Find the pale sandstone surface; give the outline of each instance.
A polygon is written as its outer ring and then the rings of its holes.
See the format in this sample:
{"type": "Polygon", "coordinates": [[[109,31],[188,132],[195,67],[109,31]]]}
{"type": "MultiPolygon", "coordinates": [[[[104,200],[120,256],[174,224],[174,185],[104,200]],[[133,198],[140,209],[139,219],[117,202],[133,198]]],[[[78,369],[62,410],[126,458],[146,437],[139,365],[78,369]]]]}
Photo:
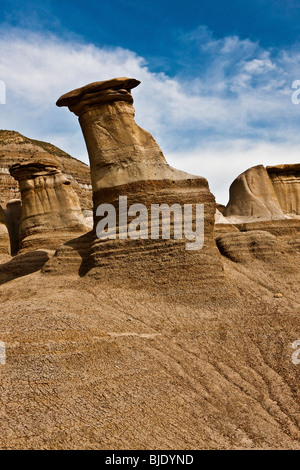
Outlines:
{"type": "MultiPolygon", "coordinates": [[[[168,167],[159,146],[133,120],[131,89],[140,83],[133,79],[122,78],[92,84],[64,95],[57,104],[69,106],[80,118],[90,155],[95,209],[100,202],[117,204],[119,195],[128,195],[128,205],[139,202],[149,207],[152,203],[203,203],[205,207],[205,242],[203,250],[188,252],[180,240],[98,240],[93,231],[76,235],[54,251],[38,250],[0,259],[0,340],[6,343],[7,363],[0,367],[0,449],[11,449],[300,449],[300,411],[299,366],[292,363],[293,343],[300,338],[299,305],[300,252],[299,221],[295,215],[295,169],[286,176],[286,168],[268,171],[262,165],[244,173],[233,186],[228,220],[223,209],[216,213],[216,204],[205,179],[184,174],[168,167]],[[118,140],[114,151],[114,135],[118,140]]],[[[45,176],[49,189],[49,167],[45,176]]],[[[36,185],[30,184],[35,199],[36,185]]],[[[50,185],[56,186],[52,173],[50,185]]]]}
{"type": "Polygon", "coordinates": [[[300,218],[300,164],[286,164],[266,168],[262,165],[255,166],[247,170],[236,178],[230,188],[230,200],[224,211],[224,216],[234,224],[268,220],[276,220],[290,218],[300,218]]]}
{"type": "MultiPolygon", "coordinates": [[[[260,233],[271,234],[284,241],[297,250],[300,248],[300,212],[299,208],[300,194],[300,164],[283,164],[265,168],[262,164],[251,168],[242,173],[232,184],[230,188],[230,200],[224,211],[224,219],[234,224],[235,228],[242,232],[249,232],[247,235],[226,236],[226,245],[231,254],[234,250],[239,258],[242,254],[240,243],[249,243],[252,238],[251,244],[260,243],[262,239],[260,233]],[[260,239],[255,241],[256,233],[260,239]],[[254,235],[249,233],[253,231],[254,235]]],[[[216,236],[229,231],[224,224],[219,224],[221,220],[219,216],[215,226],[216,236]]]]}
{"type": "Polygon", "coordinates": [[[164,179],[178,180],[182,179],[201,178],[172,168],[167,163],[161,149],[149,132],[139,127],[134,120],[135,112],[133,106],[133,98],[131,94],[131,89],[139,85],[139,81],[127,78],[119,78],[100,82],[94,83],[68,93],[60,98],[57,102],[57,106],[66,106],[78,116],[89,154],[91,170],[91,175],[94,197],[97,191],[138,181],[164,179]]]}
{"type": "Polygon", "coordinates": [[[0,207],[0,250],[1,254],[5,254],[8,255],[10,254],[10,241],[5,214],[5,213],[1,206],[0,207]]]}
{"type": "Polygon", "coordinates": [[[21,163],[10,166],[10,174],[19,182],[22,204],[21,220],[19,230],[19,250],[39,249],[41,248],[50,249],[55,249],[65,241],[69,240],[79,233],[87,232],[88,228],[85,224],[85,219],[77,195],[69,181],[61,171],[59,163],[52,157],[46,157],[42,154],[35,155],[35,157],[21,163]]]}
{"type": "Polygon", "coordinates": [[[300,164],[284,164],[286,165],[268,166],[266,169],[278,200],[280,206],[285,214],[291,217],[296,217],[300,218],[300,164]]]}
{"type": "MultiPolygon", "coordinates": [[[[168,243],[151,240],[150,226],[149,222],[149,240],[139,241],[125,240],[121,242],[119,240],[104,242],[95,238],[91,245],[90,258],[93,268],[98,271],[98,275],[102,277],[112,264],[118,263],[120,272],[129,265],[138,270],[141,262],[140,271],[144,271],[155,283],[156,271],[160,272],[163,267],[178,282],[185,282],[185,266],[189,265],[198,279],[205,277],[217,280],[223,273],[220,257],[213,239],[215,201],[205,178],[176,170],[168,165],[161,149],[150,133],[139,127],[134,119],[135,114],[131,90],[140,84],[136,79],[122,78],[93,83],[62,96],[57,102],[57,106],[66,106],[78,116],[89,154],[93,192],[94,212],[100,204],[105,203],[111,204],[118,210],[119,196],[127,196],[128,206],[136,203],[143,204],[150,212],[152,204],[205,204],[205,245],[201,253],[187,254],[185,248],[185,239],[181,243],[172,241],[168,243]],[[176,270],[174,260],[177,256],[182,260],[182,270],[176,270]],[[139,253],[145,253],[140,260],[139,253]],[[119,259],[123,259],[123,265],[119,263],[119,259]]],[[[60,250],[53,262],[48,264],[46,269],[64,269],[63,263],[58,263],[60,256],[70,255],[70,248],[60,250]]],[[[99,219],[94,214],[95,227],[99,219]]]]}
{"type": "Polygon", "coordinates": [[[92,197],[90,175],[89,167],[81,161],[77,160],[53,145],[49,143],[28,138],[15,131],[0,130],[0,203],[5,209],[5,204],[12,199],[20,198],[18,183],[13,179],[9,173],[9,167],[16,163],[22,163],[37,154],[42,154],[46,157],[53,157],[59,162],[62,167],[64,175],[69,179],[80,200],[82,209],[92,209],[92,197]]]}
{"type": "Polygon", "coordinates": [[[230,187],[230,200],[224,211],[224,216],[229,219],[232,223],[250,222],[256,219],[267,220],[282,219],[286,217],[279,205],[274,189],[270,181],[267,171],[263,165],[260,165],[249,169],[237,177],[230,187]]]}

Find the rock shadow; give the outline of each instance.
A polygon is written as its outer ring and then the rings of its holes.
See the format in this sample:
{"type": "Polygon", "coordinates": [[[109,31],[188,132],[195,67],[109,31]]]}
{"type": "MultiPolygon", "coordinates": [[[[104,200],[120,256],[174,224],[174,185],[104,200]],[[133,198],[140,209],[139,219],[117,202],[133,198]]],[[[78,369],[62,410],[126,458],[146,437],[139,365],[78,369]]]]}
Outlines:
{"type": "Polygon", "coordinates": [[[40,250],[29,252],[17,255],[7,262],[0,264],[0,285],[11,281],[17,278],[25,276],[41,270],[50,258],[49,252],[40,250]]]}

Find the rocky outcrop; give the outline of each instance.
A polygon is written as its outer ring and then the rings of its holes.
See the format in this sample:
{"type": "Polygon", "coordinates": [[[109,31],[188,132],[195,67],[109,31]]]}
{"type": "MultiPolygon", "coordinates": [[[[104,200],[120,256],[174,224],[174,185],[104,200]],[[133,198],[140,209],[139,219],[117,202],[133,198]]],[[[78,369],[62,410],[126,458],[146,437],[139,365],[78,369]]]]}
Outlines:
{"type": "Polygon", "coordinates": [[[5,216],[5,212],[0,205],[0,255],[9,255],[10,253],[10,244],[8,231],[7,226],[7,221],[5,216]]]}
{"type": "Polygon", "coordinates": [[[64,242],[71,239],[77,234],[86,232],[88,229],[85,224],[84,219],[78,198],[70,183],[61,171],[59,163],[52,157],[45,158],[43,154],[29,161],[13,165],[10,169],[10,173],[19,183],[22,201],[22,213],[20,225],[20,239],[19,246],[20,250],[37,249],[43,248],[48,250],[55,249],[64,242]]]}
{"type": "Polygon", "coordinates": [[[238,273],[242,276],[246,276],[263,286],[274,294],[277,292],[291,292],[295,294],[299,289],[299,258],[300,254],[299,245],[299,235],[298,240],[291,235],[291,231],[287,236],[271,234],[269,230],[256,230],[253,226],[252,229],[244,232],[228,233],[219,234],[216,238],[216,242],[221,254],[226,258],[233,262],[238,273]]]}
{"type": "Polygon", "coordinates": [[[233,223],[249,222],[257,220],[273,220],[285,218],[283,211],[279,205],[277,197],[268,175],[267,171],[263,165],[260,165],[249,169],[236,178],[230,188],[230,200],[224,211],[224,216],[233,223]]]}
{"type": "MultiPolygon", "coordinates": [[[[191,256],[185,249],[185,240],[151,240],[150,230],[147,239],[140,240],[100,240],[96,238],[91,251],[91,257],[96,267],[103,268],[106,277],[113,264],[118,263],[118,269],[113,271],[123,278],[133,277],[136,282],[141,280],[140,269],[142,265],[147,273],[152,272],[155,284],[155,270],[164,268],[174,279],[175,284],[187,269],[194,270],[197,265],[198,279],[205,277],[218,278],[222,273],[222,266],[213,240],[215,201],[204,178],[176,170],[168,165],[162,151],[152,136],[135,123],[133,101],[131,90],[139,84],[138,80],[127,78],[118,78],[101,82],[96,82],[66,94],[57,101],[58,106],[66,106],[78,116],[89,153],[93,194],[95,227],[99,219],[96,214],[97,207],[101,204],[112,204],[119,212],[119,196],[126,196],[128,205],[143,204],[150,211],[152,204],[201,204],[205,205],[205,245],[201,252],[194,253],[194,262],[191,262],[191,256]],[[122,274],[122,269],[126,269],[126,275],[122,274]],[[177,269],[180,264],[182,269],[177,269]]],[[[148,231],[151,225],[149,218],[148,231]]]]}
{"type": "Polygon", "coordinates": [[[235,179],[230,188],[230,200],[224,211],[224,216],[233,223],[244,223],[262,221],[277,220],[291,218],[300,218],[300,164],[293,165],[282,165],[265,168],[263,165],[258,165],[247,170],[235,179]]]}
{"type": "Polygon", "coordinates": [[[6,204],[6,208],[5,212],[10,239],[11,251],[11,255],[16,255],[19,250],[19,230],[21,218],[22,208],[21,199],[13,199],[6,204]]]}
{"type": "Polygon", "coordinates": [[[288,264],[293,264],[293,256],[300,251],[300,217],[299,213],[300,189],[300,164],[293,165],[280,165],[265,168],[262,164],[251,168],[240,175],[232,184],[230,188],[230,200],[224,211],[224,215],[217,214],[215,230],[217,244],[221,254],[238,263],[254,263],[255,259],[277,265],[281,264],[281,269],[288,269],[288,264]],[[289,253],[285,257],[291,256],[288,262],[283,260],[283,253],[289,253]],[[232,226],[237,233],[233,234],[232,226]]]}
{"type": "Polygon", "coordinates": [[[60,98],[57,103],[58,106],[66,106],[78,116],[89,153],[94,200],[96,204],[100,202],[97,196],[98,192],[104,189],[127,184],[138,181],[157,180],[167,179],[171,180],[194,179],[198,177],[173,169],[168,165],[160,148],[150,133],[139,127],[134,120],[133,98],[130,90],[141,83],[135,79],[121,78],[111,80],[94,83],[68,93],[60,98]]]}
{"type": "Polygon", "coordinates": [[[60,149],[49,143],[35,140],[26,137],[17,132],[4,130],[0,130],[0,204],[4,207],[7,202],[11,200],[20,198],[18,183],[13,179],[9,173],[9,167],[15,164],[28,161],[36,155],[42,155],[46,158],[54,157],[60,164],[64,175],[69,180],[79,199],[83,210],[88,210],[92,209],[92,192],[89,167],[82,162],[72,157],[60,149]]]}
{"type": "MultiPolygon", "coordinates": [[[[201,251],[186,251],[181,240],[98,240],[93,231],[83,234],[73,229],[79,205],[71,194],[72,184],[53,159],[22,160],[12,171],[19,181],[22,195],[21,245],[42,246],[53,242],[56,233],[61,244],[65,231],[71,239],[57,248],[55,255],[46,249],[20,253],[0,264],[1,344],[5,359],[0,366],[1,411],[3,415],[0,437],[0,449],[98,450],[131,449],[300,449],[299,380],[299,310],[300,240],[294,203],[285,206],[279,201],[289,190],[273,185],[271,173],[259,170],[262,186],[258,184],[256,171],[244,178],[241,187],[252,206],[250,210],[239,201],[234,204],[233,217],[242,216],[243,224],[229,223],[220,204],[216,216],[215,233],[219,254],[213,239],[216,204],[205,179],[183,174],[168,167],[156,143],[135,127],[131,110],[127,119],[121,105],[131,106],[132,99],[126,79],[76,90],[69,98],[75,99],[70,105],[85,124],[93,162],[94,201],[117,204],[119,195],[126,195],[128,206],[141,201],[148,209],[152,203],[200,203],[205,205],[205,244],[201,251]],[[120,126],[115,135],[121,136],[114,153],[108,150],[113,144],[113,125],[120,126]],[[272,220],[251,219],[253,213],[275,216],[272,220]],[[285,217],[275,218],[279,207],[285,217]],[[108,116],[116,116],[114,123],[108,116]]],[[[5,211],[6,223],[18,225],[19,201],[11,201],[5,211]]],[[[84,213],[85,220],[92,219],[88,208],[84,213]]]]}
{"type": "Polygon", "coordinates": [[[268,166],[266,169],[280,207],[284,213],[290,217],[300,217],[300,164],[282,164],[284,165],[268,166]]]}
{"type": "Polygon", "coordinates": [[[255,260],[270,260],[280,253],[277,242],[275,236],[265,231],[253,230],[255,231],[245,232],[228,233],[220,236],[216,239],[220,252],[225,256],[237,263],[250,263],[255,260]]]}

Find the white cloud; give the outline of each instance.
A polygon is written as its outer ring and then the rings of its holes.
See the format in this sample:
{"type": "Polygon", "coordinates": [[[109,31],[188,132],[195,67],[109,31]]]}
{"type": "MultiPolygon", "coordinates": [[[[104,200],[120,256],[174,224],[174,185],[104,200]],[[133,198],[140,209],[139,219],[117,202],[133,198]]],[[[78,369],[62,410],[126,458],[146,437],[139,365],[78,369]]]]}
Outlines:
{"type": "MultiPolygon", "coordinates": [[[[184,170],[203,175],[209,179],[210,185],[220,202],[225,202],[229,185],[239,173],[249,167],[259,163],[267,164],[284,163],[299,161],[299,140],[300,108],[291,103],[291,83],[300,77],[299,60],[300,56],[297,51],[279,51],[275,54],[261,49],[257,43],[233,37],[215,40],[208,31],[202,28],[199,54],[206,53],[206,61],[201,70],[188,79],[183,75],[171,78],[163,74],[152,73],[143,59],[131,51],[120,48],[101,48],[75,40],[64,40],[48,35],[25,33],[21,30],[9,30],[0,39],[0,79],[5,81],[7,89],[7,104],[0,106],[0,128],[13,129],[33,138],[49,141],[84,161],[88,161],[84,141],[76,117],[67,110],[56,108],[55,103],[60,95],[72,89],[94,81],[107,79],[118,76],[127,76],[139,79],[142,83],[134,92],[137,123],[152,133],[162,148],[169,162],[184,170]]],[[[186,41],[195,40],[196,35],[191,35],[186,41]]]]}
{"type": "Polygon", "coordinates": [[[244,69],[245,67],[246,72],[254,73],[261,73],[265,72],[266,69],[275,69],[276,65],[272,63],[272,62],[268,57],[264,59],[254,59],[246,63],[244,69]]]}
{"type": "Polygon", "coordinates": [[[265,166],[269,166],[285,163],[298,163],[300,154],[300,144],[277,144],[265,142],[253,142],[249,140],[242,140],[227,144],[213,144],[207,147],[196,149],[186,155],[184,152],[175,152],[170,154],[168,159],[171,165],[189,172],[204,175],[208,179],[210,188],[219,203],[226,204],[229,198],[229,188],[234,179],[240,174],[249,168],[263,163],[265,166]]]}

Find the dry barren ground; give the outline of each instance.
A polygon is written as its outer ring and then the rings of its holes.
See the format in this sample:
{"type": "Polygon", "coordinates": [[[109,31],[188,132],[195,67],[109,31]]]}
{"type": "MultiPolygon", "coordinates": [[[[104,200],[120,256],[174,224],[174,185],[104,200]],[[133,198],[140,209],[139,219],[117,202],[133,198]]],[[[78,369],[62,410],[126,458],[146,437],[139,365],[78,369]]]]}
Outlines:
{"type": "Polygon", "coordinates": [[[7,364],[0,366],[0,412],[1,422],[0,445],[2,449],[265,449],[300,449],[299,377],[300,367],[292,363],[292,343],[300,338],[299,311],[299,293],[295,285],[295,271],[279,276],[273,268],[264,264],[240,265],[224,258],[226,282],[222,285],[197,293],[192,289],[184,295],[169,294],[168,284],[159,290],[118,281],[112,277],[99,281],[90,273],[83,277],[72,275],[52,276],[39,272],[4,282],[0,287],[1,310],[0,323],[0,340],[6,343],[7,364]],[[279,291],[283,297],[273,297],[279,291]]]}

